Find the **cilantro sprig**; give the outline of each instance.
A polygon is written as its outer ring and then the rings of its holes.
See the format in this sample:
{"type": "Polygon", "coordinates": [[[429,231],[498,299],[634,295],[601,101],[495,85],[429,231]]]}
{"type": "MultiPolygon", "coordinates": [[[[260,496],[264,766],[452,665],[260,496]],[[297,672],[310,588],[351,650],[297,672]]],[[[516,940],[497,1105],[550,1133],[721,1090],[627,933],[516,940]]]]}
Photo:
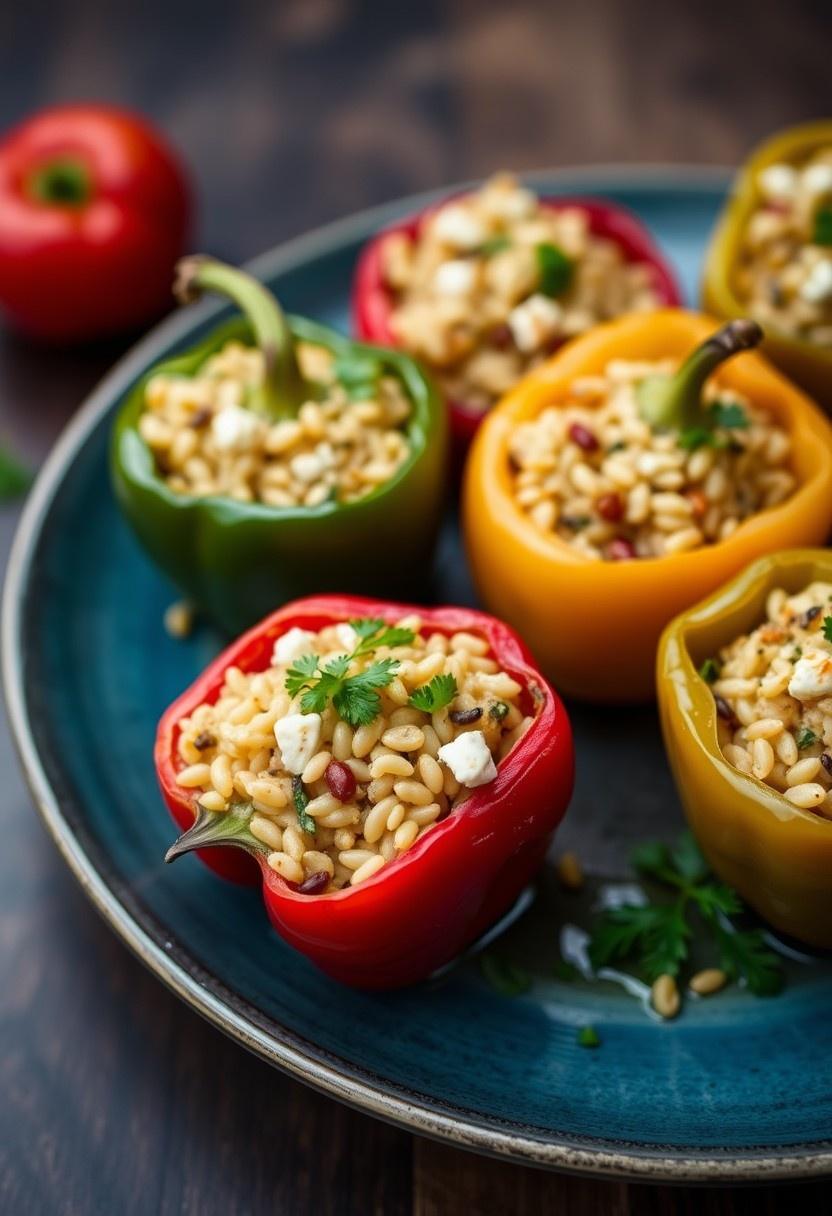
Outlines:
{"type": "Polygon", "coordinates": [[[631,859],[639,875],[673,891],[673,898],[669,901],[652,901],[642,905],[625,905],[600,914],[590,939],[589,956],[594,969],[620,962],[633,963],[649,983],[662,974],[678,975],[688,960],[693,930],[690,917],[694,913],[715,947],[721,969],[733,980],[742,980],[755,995],[770,995],[780,991],[784,981],[780,960],[767,945],[760,929],[739,930],[730,919],[743,913],[743,905],[734,891],[713,877],[692,835],[687,832],[673,848],[656,841],[639,847],[631,859]]]}
{"type": "Polygon", "coordinates": [[[563,293],[570,285],[574,270],[574,262],[559,246],[548,242],[542,242],[535,246],[540,292],[546,296],[555,297],[563,293]]]}
{"type": "Polygon", "coordinates": [[[457,694],[457,683],[455,677],[450,674],[438,674],[429,683],[414,690],[409,699],[409,705],[426,713],[434,713],[444,708],[451,703],[457,694]]]}
{"type": "Polygon", "coordinates": [[[828,615],[824,617],[822,624],[822,630],[823,636],[827,641],[832,642],[832,616],[828,615]]]}
{"type": "Polygon", "coordinates": [[[691,451],[703,446],[709,446],[718,449],[730,448],[736,441],[733,436],[720,432],[747,429],[750,424],[744,408],[737,402],[716,400],[708,407],[705,424],[688,428],[679,432],[678,443],[682,448],[691,451]]]}
{"type": "Polygon", "coordinates": [[[357,638],[351,653],[338,656],[321,667],[319,656],[310,653],[299,657],[286,674],[285,688],[292,698],[302,693],[300,708],[302,713],[322,713],[330,700],[342,719],[354,726],[367,725],[378,716],[381,706],[378,690],[390,684],[400,665],[398,660],[389,657],[374,661],[354,675],[348,675],[349,667],[355,659],[369,656],[382,647],[392,648],[410,644],[416,636],[412,630],[388,626],[381,619],[356,619],[349,622],[357,638]]]}

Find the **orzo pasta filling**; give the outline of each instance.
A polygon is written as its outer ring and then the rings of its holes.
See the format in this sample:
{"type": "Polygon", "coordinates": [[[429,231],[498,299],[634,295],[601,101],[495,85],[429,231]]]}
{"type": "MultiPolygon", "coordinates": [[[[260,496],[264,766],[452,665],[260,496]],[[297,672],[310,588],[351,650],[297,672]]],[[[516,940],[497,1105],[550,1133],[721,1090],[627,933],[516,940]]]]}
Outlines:
{"type": "Polygon", "coordinates": [[[217,495],[279,507],[315,506],[332,497],[344,503],[360,498],[391,479],[409,455],[409,443],[404,432],[412,407],[397,377],[378,374],[358,398],[339,382],[337,361],[322,347],[299,343],[297,354],[304,378],[320,386],[319,399],[303,402],[296,417],[272,422],[246,407],[247,396],[263,381],[264,362],[261,350],[231,340],[192,377],[159,374],[148,381],[145,407],[138,430],[153,452],[159,472],[173,491],[198,497],[217,495]]]}
{"type": "Polygon", "coordinates": [[[251,810],[249,830],[268,850],[268,864],[282,877],[312,895],[358,884],[407,851],[417,839],[454,811],[474,789],[495,779],[498,765],[533,721],[535,698],[494,660],[484,639],[471,633],[424,632],[419,617],[409,617],[391,628],[376,620],[358,620],[313,631],[294,628],[276,640],[269,668],[253,673],[229,668],[217,702],[203,704],[180,723],[178,784],[191,790],[204,810],[221,814],[246,803],[251,810]]]}
{"type": "Polygon", "coordinates": [[[772,417],[737,393],[708,382],[704,394],[706,429],[655,431],[639,414],[636,386],[650,376],[674,373],[675,363],[638,363],[619,360],[608,363],[602,375],[574,380],[566,403],[546,407],[536,418],[517,427],[509,443],[515,501],[542,532],[555,535],[590,558],[613,560],[657,557],[691,550],[726,539],[747,516],[785,501],[796,488],[790,465],[790,436],[772,417]]]}
{"type": "Polygon", "coordinates": [[[653,268],[645,263],[627,261],[615,241],[591,233],[586,211],[578,207],[551,209],[507,174],[498,174],[477,192],[446,203],[428,218],[416,239],[397,232],[385,240],[381,258],[384,282],[395,298],[390,324],[398,343],[430,365],[445,392],[452,398],[486,410],[526,372],[566,339],[625,311],[649,311],[660,307],[653,268]]]}
{"type": "Polygon", "coordinates": [[[756,183],[761,199],[745,227],[735,277],[736,292],[755,318],[785,333],[832,348],[832,145],[815,153],[801,165],[771,164],[759,172],[756,183]]]}
{"type": "Polygon", "coordinates": [[[750,774],[781,792],[792,805],[832,818],[832,583],[814,582],[794,596],[779,588],[770,591],[766,606],[766,620],[749,634],[739,637],[702,665],[701,674],[711,683],[716,702],[720,746],[726,759],[743,773],[750,774]]]}

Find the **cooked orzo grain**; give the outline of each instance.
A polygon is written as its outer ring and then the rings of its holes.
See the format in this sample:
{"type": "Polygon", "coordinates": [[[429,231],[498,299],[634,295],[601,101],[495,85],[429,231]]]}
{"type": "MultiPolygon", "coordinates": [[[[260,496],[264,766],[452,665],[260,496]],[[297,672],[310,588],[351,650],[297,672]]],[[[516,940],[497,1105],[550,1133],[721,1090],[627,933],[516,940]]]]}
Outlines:
{"type": "Polygon", "coordinates": [[[249,829],[269,849],[268,863],[279,875],[312,894],[336,890],[371,877],[459,806],[474,788],[495,779],[497,766],[534,720],[523,712],[524,690],[491,656],[485,639],[470,633],[425,633],[417,616],[397,623],[404,634],[391,637],[379,621],[325,626],[319,633],[293,628],[276,640],[269,668],[253,673],[229,668],[217,702],[201,705],[178,725],[178,780],[206,810],[222,813],[242,801],[253,806],[249,829]],[[322,671],[343,657],[341,679],[367,680],[367,672],[392,659],[386,684],[369,684],[378,697],[377,714],[364,707],[362,725],[352,725],[320,680],[322,671]],[[317,710],[304,709],[304,696],[317,685],[317,710]]]}
{"type": "Polygon", "coordinates": [[[552,533],[589,557],[613,560],[655,557],[692,550],[728,537],[746,517],[787,500],[796,486],[790,467],[790,437],[770,416],[736,393],[717,388],[712,380],[703,394],[713,423],[713,431],[655,431],[640,417],[635,388],[647,376],[675,371],[674,362],[640,363],[618,360],[608,363],[603,375],[574,380],[567,402],[545,408],[536,418],[517,427],[510,441],[514,493],[517,503],[543,533],[552,533]]]}
{"type": "Polygon", "coordinates": [[[793,596],[780,587],[768,593],[765,621],[749,634],[738,637],[702,667],[702,675],[711,682],[717,705],[719,742],[725,758],[741,772],[750,774],[781,792],[792,805],[832,818],[832,614],[832,583],[815,582],[793,596]]]}
{"type": "Polygon", "coordinates": [[[778,163],[762,168],[756,181],[761,200],[746,224],[735,274],[735,289],[753,317],[779,331],[825,346],[832,346],[832,146],[817,151],[801,165],[778,163]]]}
{"type": "Polygon", "coordinates": [[[304,377],[324,386],[323,399],[304,402],[296,418],[271,422],[245,407],[248,392],[262,382],[264,365],[261,351],[231,340],[193,377],[159,374],[147,382],[146,406],[138,427],[169,487],[179,493],[196,496],[219,495],[281,507],[314,506],[333,496],[345,502],[360,498],[392,478],[407,457],[410,448],[404,430],[412,408],[399,381],[394,376],[380,376],[372,399],[353,400],[334,377],[332,355],[320,347],[299,343],[297,354],[304,377]]]}
{"type": "Polygon", "coordinates": [[[429,365],[448,396],[485,410],[561,342],[605,320],[630,311],[649,311],[660,307],[653,269],[645,263],[627,262],[616,242],[590,233],[587,213],[578,206],[555,210],[544,206],[533,192],[520,186],[512,176],[501,172],[476,192],[447,203],[430,216],[416,240],[402,233],[393,234],[383,242],[382,273],[395,302],[390,324],[399,343],[429,365]]]}

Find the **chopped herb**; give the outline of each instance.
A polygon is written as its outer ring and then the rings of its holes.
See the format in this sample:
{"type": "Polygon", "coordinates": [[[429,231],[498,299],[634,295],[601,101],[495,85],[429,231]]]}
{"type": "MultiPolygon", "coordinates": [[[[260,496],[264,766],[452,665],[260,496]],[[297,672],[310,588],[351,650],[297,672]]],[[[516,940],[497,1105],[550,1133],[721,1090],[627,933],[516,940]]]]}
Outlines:
{"type": "Polygon", "coordinates": [[[832,245],[832,207],[825,206],[819,208],[815,214],[812,241],[814,245],[828,246],[832,245]]]}
{"type": "Polygon", "coordinates": [[[678,446],[686,450],[693,451],[705,445],[712,445],[713,439],[713,432],[702,426],[687,429],[679,432],[677,439],[678,446]]]}
{"type": "Polygon", "coordinates": [[[509,707],[504,701],[496,701],[489,707],[489,716],[499,722],[503,721],[509,712],[509,707]]]}
{"type": "Polygon", "coordinates": [[[410,705],[426,713],[436,712],[447,706],[453,700],[457,693],[457,683],[455,677],[449,674],[438,674],[429,683],[414,690],[409,699],[410,705]]]}
{"type": "Polygon", "coordinates": [[[451,721],[457,725],[468,725],[479,720],[482,716],[483,711],[481,707],[477,706],[468,709],[452,711],[449,716],[451,721]]]}
{"type": "Polygon", "coordinates": [[[524,994],[530,989],[532,981],[529,973],[522,967],[511,963],[491,953],[486,953],[481,956],[480,963],[481,972],[486,980],[493,989],[502,995],[511,997],[524,994]]]}
{"type": "Polygon", "coordinates": [[[578,531],[588,526],[592,521],[590,516],[578,515],[562,515],[559,520],[563,526],[573,531],[578,531]]]}
{"type": "Polygon", "coordinates": [[[802,647],[798,645],[794,647],[791,656],[791,661],[795,662],[801,657],[803,652],[802,647]]]}
{"type": "Polygon", "coordinates": [[[824,618],[822,624],[822,632],[825,640],[832,642],[832,616],[826,616],[824,618]]]}
{"type": "Polygon", "coordinates": [[[642,905],[625,905],[602,913],[594,928],[588,950],[594,968],[630,960],[650,983],[663,974],[678,975],[687,958],[693,933],[688,914],[695,910],[719,954],[719,966],[733,979],[743,979],[751,992],[765,996],[779,991],[784,981],[779,957],[769,949],[760,930],[738,930],[729,919],[742,913],[743,906],[736,893],[713,877],[692,835],[687,832],[673,848],[655,841],[641,846],[633,856],[633,864],[641,875],[673,891],[671,902],[652,902],[642,905]]]}
{"type": "Polygon", "coordinates": [[[796,739],[798,750],[804,750],[812,746],[819,741],[819,737],[810,729],[804,726],[798,731],[796,739]]]}
{"type": "Polygon", "coordinates": [[[492,256],[507,249],[511,246],[511,242],[508,236],[504,235],[497,235],[486,240],[477,248],[476,252],[481,256],[487,258],[492,256]]]}
{"type": "Polygon", "coordinates": [[[574,266],[572,259],[567,256],[562,249],[552,243],[544,242],[536,245],[535,250],[538,266],[540,291],[550,297],[555,297],[563,293],[568,287],[572,278],[574,266]]]}
{"type": "Polygon", "coordinates": [[[605,453],[609,455],[621,451],[626,450],[628,444],[623,440],[618,440],[608,446],[605,453]]]}
{"type": "Polygon", "coordinates": [[[332,374],[345,390],[350,398],[354,400],[372,399],[376,396],[380,379],[383,373],[383,365],[379,359],[367,354],[357,353],[346,353],[337,355],[332,364],[332,374]]]}
{"type": "Polygon", "coordinates": [[[579,978],[581,973],[575,965],[561,958],[557,960],[553,968],[553,974],[556,979],[566,982],[570,982],[579,978]]]}
{"type": "Polygon", "coordinates": [[[306,809],[310,800],[305,790],[300,776],[294,776],[292,782],[293,799],[299,824],[303,831],[314,834],[316,830],[316,823],[314,818],[307,813],[306,809]]]}
{"type": "Polygon", "coordinates": [[[750,424],[744,408],[738,403],[717,400],[711,404],[708,411],[714,426],[726,429],[747,429],[750,424]]]}
{"type": "Polygon", "coordinates": [[[387,627],[383,621],[374,619],[358,619],[349,622],[359,639],[351,653],[335,657],[321,669],[318,656],[311,654],[300,656],[286,674],[285,688],[293,698],[303,691],[300,707],[302,713],[323,712],[330,700],[342,718],[353,726],[370,724],[380,711],[381,705],[377,690],[389,685],[400,665],[398,660],[386,658],[373,662],[364,670],[352,676],[346,675],[354,659],[368,656],[379,648],[406,645],[415,640],[413,631],[397,627],[387,627]]]}
{"type": "Polygon", "coordinates": [[[0,501],[8,501],[18,498],[28,490],[32,480],[32,475],[17,459],[11,452],[0,446],[0,501]]]}
{"type": "Polygon", "coordinates": [[[720,673],[720,669],[719,665],[715,659],[710,657],[705,659],[699,668],[698,673],[705,682],[710,684],[715,682],[718,678],[720,673]]]}
{"type": "Polygon", "coordinates": [[[594,1027],[588,1025],[581,1028],[578,1032],[576,1041],[579,1046],[590,1049],[599,1047],[601,1044],[601,1039],[594,1027]]]}

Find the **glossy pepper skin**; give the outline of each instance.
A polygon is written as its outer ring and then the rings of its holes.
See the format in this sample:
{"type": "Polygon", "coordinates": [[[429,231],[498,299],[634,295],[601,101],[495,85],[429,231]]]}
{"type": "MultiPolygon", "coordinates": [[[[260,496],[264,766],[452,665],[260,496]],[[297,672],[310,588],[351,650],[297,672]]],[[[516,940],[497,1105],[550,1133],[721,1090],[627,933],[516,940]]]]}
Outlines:
{"type": "Polygon", "coordinates": [[[673,620],[662,636],[657,663],[658,699],[667,754],[689,823],[714,871],[741,894],[744,900],[779,931],[817,948],[832,949],[832,820],[793,806],[777,791],[752,776],[741,773],[723,757],[717,739],[717,718],[712,690],[697,671],[703,661],[765,619],[766,597],[777,586],[795,594],[813,580],[832,580],[832,552],[824,550],[792,550],[761,558],[713,595],[673,620]]]}
{"type": "MultiPolygon", "coordinates": [[[[714,316],[725,319],[744,315],[748,308],[735,295],[734,275],[743,233],[760,196],[756,182],[761,170],[775,163],[793,164],[806,158],[819,148],[832,146],[832,121],[826,120],[802,125],[780,132],[762,144],[742,167],[733,185],[730,197],[714,231],[706,258],[702,288],[703,306],[714,316]]],[[[763,352],[827,411],[832,411],[832,349],[769,330],[763,352]]]]}
{"type": "Polygon", "coordinates": [[[675,615],[703,597],[757,557],[777,548],[823,543],[832,525],[832,427],[811,401],[755,353],[743,353],[722,367],[717,378],[769,411],[789,430],[793,445],[793,465],[799,484],[793,496],[781,505],[750,517],[726,540],[690,552],[658,558],[611,562],[588,559],[558,537],[541,534],[512,496],[508,446],[514,427],[563,400],[574,378],[601,373],[611,358],[648,361],[684,357],[713,333],[715,322],[699,314],[671,310],[645,316],[632,316],[609,323],[577,339],[525,379],[491,412],[472,446],[463,487],[464,539],[475,580],[485,605],[519,630],[549,678],[566,694],[596,702],[639,702],[653,698],[655,654],[661,631],[675,615]]]}
{"type": "MultiPolygon", "coordinates": [[[[555,211],[578,208],[588,215],[590,231],[596,236],[611,240],[619,246],[628,262],[642,262],[652,267],[654,287],[663,305],[674,306],[681,303],[681,296],[672,272],[648,232],[632,214],[617,205],[594,199],[577,197],[563,199],[541,198],[541,205],[555,211]]],[[[387,346],[397,346],[397,341],[391,330],[390,319],[394,304],[393,295],[383,280],[383,245],[390,235],[400,232],[415,240],[425,223],[442,204],[437,204],[419,214],[390,227],[368,243],[362,253],[356,270],[352,300],[353,329],[359,338],[387,346]]],[[[448,404],[454,449],[462,457],[487,412],[463,401],[450,400],[448,404]]]]}
{"type": "Polygon", "coordinates": [[[434,542],[442,516],[448,429],[441,400],[415,362],[397,352],[360,346],[309,320],[295,317],[288,322],[294,339],[319,345],[336,354],[370,353],[381,361],[386,371],[399,377],[414,407],[407,431],[411,451],[405,462],[389,481],[360,500],[343,503],[328,500],[314,507],[281,508],[220,497],[197,498],[171,491],[156,471],[153,456],[138,431],[147,379],[162,372],[192,376],[230,337],[249,342],[252,333],[242,320],[217,330],[195,350],[157,366],[132,391],[118,412],[111,449],[111,473],[119,504],[148,552],[175,583],[229,633],[238,634],[278,604],[305,594],[337,588],[347,591],[382,591],[399,595],[423,591],[429,580],[434,542]]]}
{"type": "Polygon", "coordinates": [[[453,958],[509,908],[542,863],[549,840],[567,809],[573,785],[573,748],[569,722],[560,700],[533,666],[528,651],[514,632],[499,621],[477,611],[453,607],[423,608],[342,596],[303,599],[274,613],[227,649],[163,715],[156,735],[155,762],[163,796],[179,828],[188,829],[195,820],[193,793],[176,785],[178,722],[202,702],[217,698],[226,669],[233,664],[245,672],[268,667],[275,640],[293,626],[313,630],[359,617],[379,618],[390,624],[416,611],[427,629],[449,634],[466,629],[486,638],[499,664],[524,686],[527,710],[536,707],[536,721],[501,764],[495,781],[472,790],[469,799],[401,856],[362,884],[325,895],[302,895],[267,866],[265,845],[253,858],[229,849],[211,850],[204,859],[225,861],[224,875],[246,880],[260,872],[267,912],[278,933],[333,978],[359,988],[392,988],[420,981],[453,958]]]}
{"type": "Polygon", "coordinates": [[[168,308],[173,264],[182,252],[190,220],[190,189],[182,164],[160,133],[136,115],[108,106],[68,105],[41,111],[14,128],[0,142],[0,307],[16,328],[38,338],[61,343],[90,340],[146,324],[168,308]]]}

